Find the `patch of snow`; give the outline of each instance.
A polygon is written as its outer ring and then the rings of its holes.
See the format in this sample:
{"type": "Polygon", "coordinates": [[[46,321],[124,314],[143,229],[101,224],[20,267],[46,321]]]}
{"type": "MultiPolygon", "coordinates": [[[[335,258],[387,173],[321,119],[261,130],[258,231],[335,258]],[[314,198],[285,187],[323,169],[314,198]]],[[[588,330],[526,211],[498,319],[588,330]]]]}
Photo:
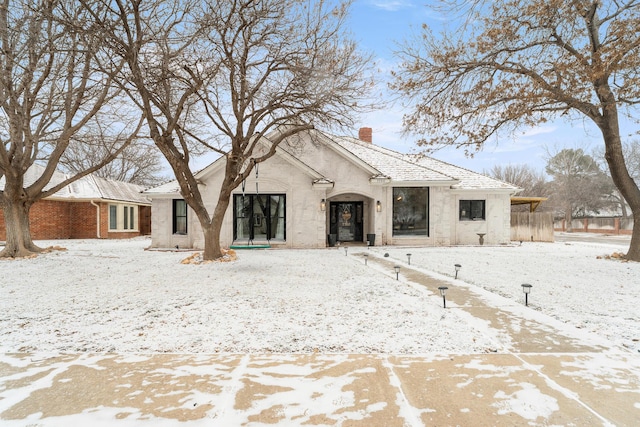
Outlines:
{"type": "Polygon", "coordinates": [[[538,417],[547,418],[554,412],[559,410],[559,406],[556,399],[550,396],[541,393],[539,389],[530,383],[522,383],[517,385],[522,389],[510,394],[506,394],[503,390],[498,392],[493,397],[499,400],[491,406],[498,407],[498,414],[503,415],[511,412],[517,414],[525,419],[532,420],[536,420],[538,417]]]}

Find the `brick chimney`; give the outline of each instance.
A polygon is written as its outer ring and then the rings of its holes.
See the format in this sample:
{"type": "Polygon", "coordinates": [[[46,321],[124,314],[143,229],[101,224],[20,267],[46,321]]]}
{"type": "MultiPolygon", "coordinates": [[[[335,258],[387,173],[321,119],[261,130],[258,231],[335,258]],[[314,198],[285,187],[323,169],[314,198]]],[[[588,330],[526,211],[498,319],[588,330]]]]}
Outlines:
{"type": "Polygon", "coordinates": [[[359,136],[358,134],[359,139],[365,142],[372,143],[372,128],[368,127],[363,127],[359,129],[359,136]]]}

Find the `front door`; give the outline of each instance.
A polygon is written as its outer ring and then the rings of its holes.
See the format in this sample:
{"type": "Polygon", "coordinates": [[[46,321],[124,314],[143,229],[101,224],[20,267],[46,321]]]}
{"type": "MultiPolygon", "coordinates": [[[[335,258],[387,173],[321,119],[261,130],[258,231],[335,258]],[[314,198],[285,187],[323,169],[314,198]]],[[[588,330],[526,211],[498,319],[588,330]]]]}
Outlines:
{"type": "Polygon", "coordinates": [[[337,241],[347,242],[356,241],[360,242],[363,241],[363,202],[330,202],[330,233],[336,235],[337,241]]]}

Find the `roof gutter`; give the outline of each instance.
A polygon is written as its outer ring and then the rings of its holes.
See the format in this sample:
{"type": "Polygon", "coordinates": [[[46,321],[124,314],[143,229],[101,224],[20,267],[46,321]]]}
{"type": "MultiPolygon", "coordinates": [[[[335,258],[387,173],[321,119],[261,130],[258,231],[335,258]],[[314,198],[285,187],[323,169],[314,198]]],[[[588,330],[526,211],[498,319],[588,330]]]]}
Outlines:
{"type": "Polygon", "coordinates": [[[94,206],[96,207],[97,228],[97,238],[100,239],[101,237],[100,226],[101,222],[100,213],[100,205],[95,203],[94,199],[89,202],[94,206]]]}

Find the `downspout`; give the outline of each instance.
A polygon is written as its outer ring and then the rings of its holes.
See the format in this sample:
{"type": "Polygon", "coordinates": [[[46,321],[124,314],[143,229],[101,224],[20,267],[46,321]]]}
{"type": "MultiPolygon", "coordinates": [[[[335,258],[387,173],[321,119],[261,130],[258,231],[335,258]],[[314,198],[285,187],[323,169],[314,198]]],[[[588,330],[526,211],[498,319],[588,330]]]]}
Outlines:
{"type": "Polygon", "coordinates": [[[99,239],[101,238],[100,225],[101,227],[100,214],[100,205],[95,203],[94,199],[89,202],[94,206],[96,207],[97,221],[97,238],[99,239]]]}

